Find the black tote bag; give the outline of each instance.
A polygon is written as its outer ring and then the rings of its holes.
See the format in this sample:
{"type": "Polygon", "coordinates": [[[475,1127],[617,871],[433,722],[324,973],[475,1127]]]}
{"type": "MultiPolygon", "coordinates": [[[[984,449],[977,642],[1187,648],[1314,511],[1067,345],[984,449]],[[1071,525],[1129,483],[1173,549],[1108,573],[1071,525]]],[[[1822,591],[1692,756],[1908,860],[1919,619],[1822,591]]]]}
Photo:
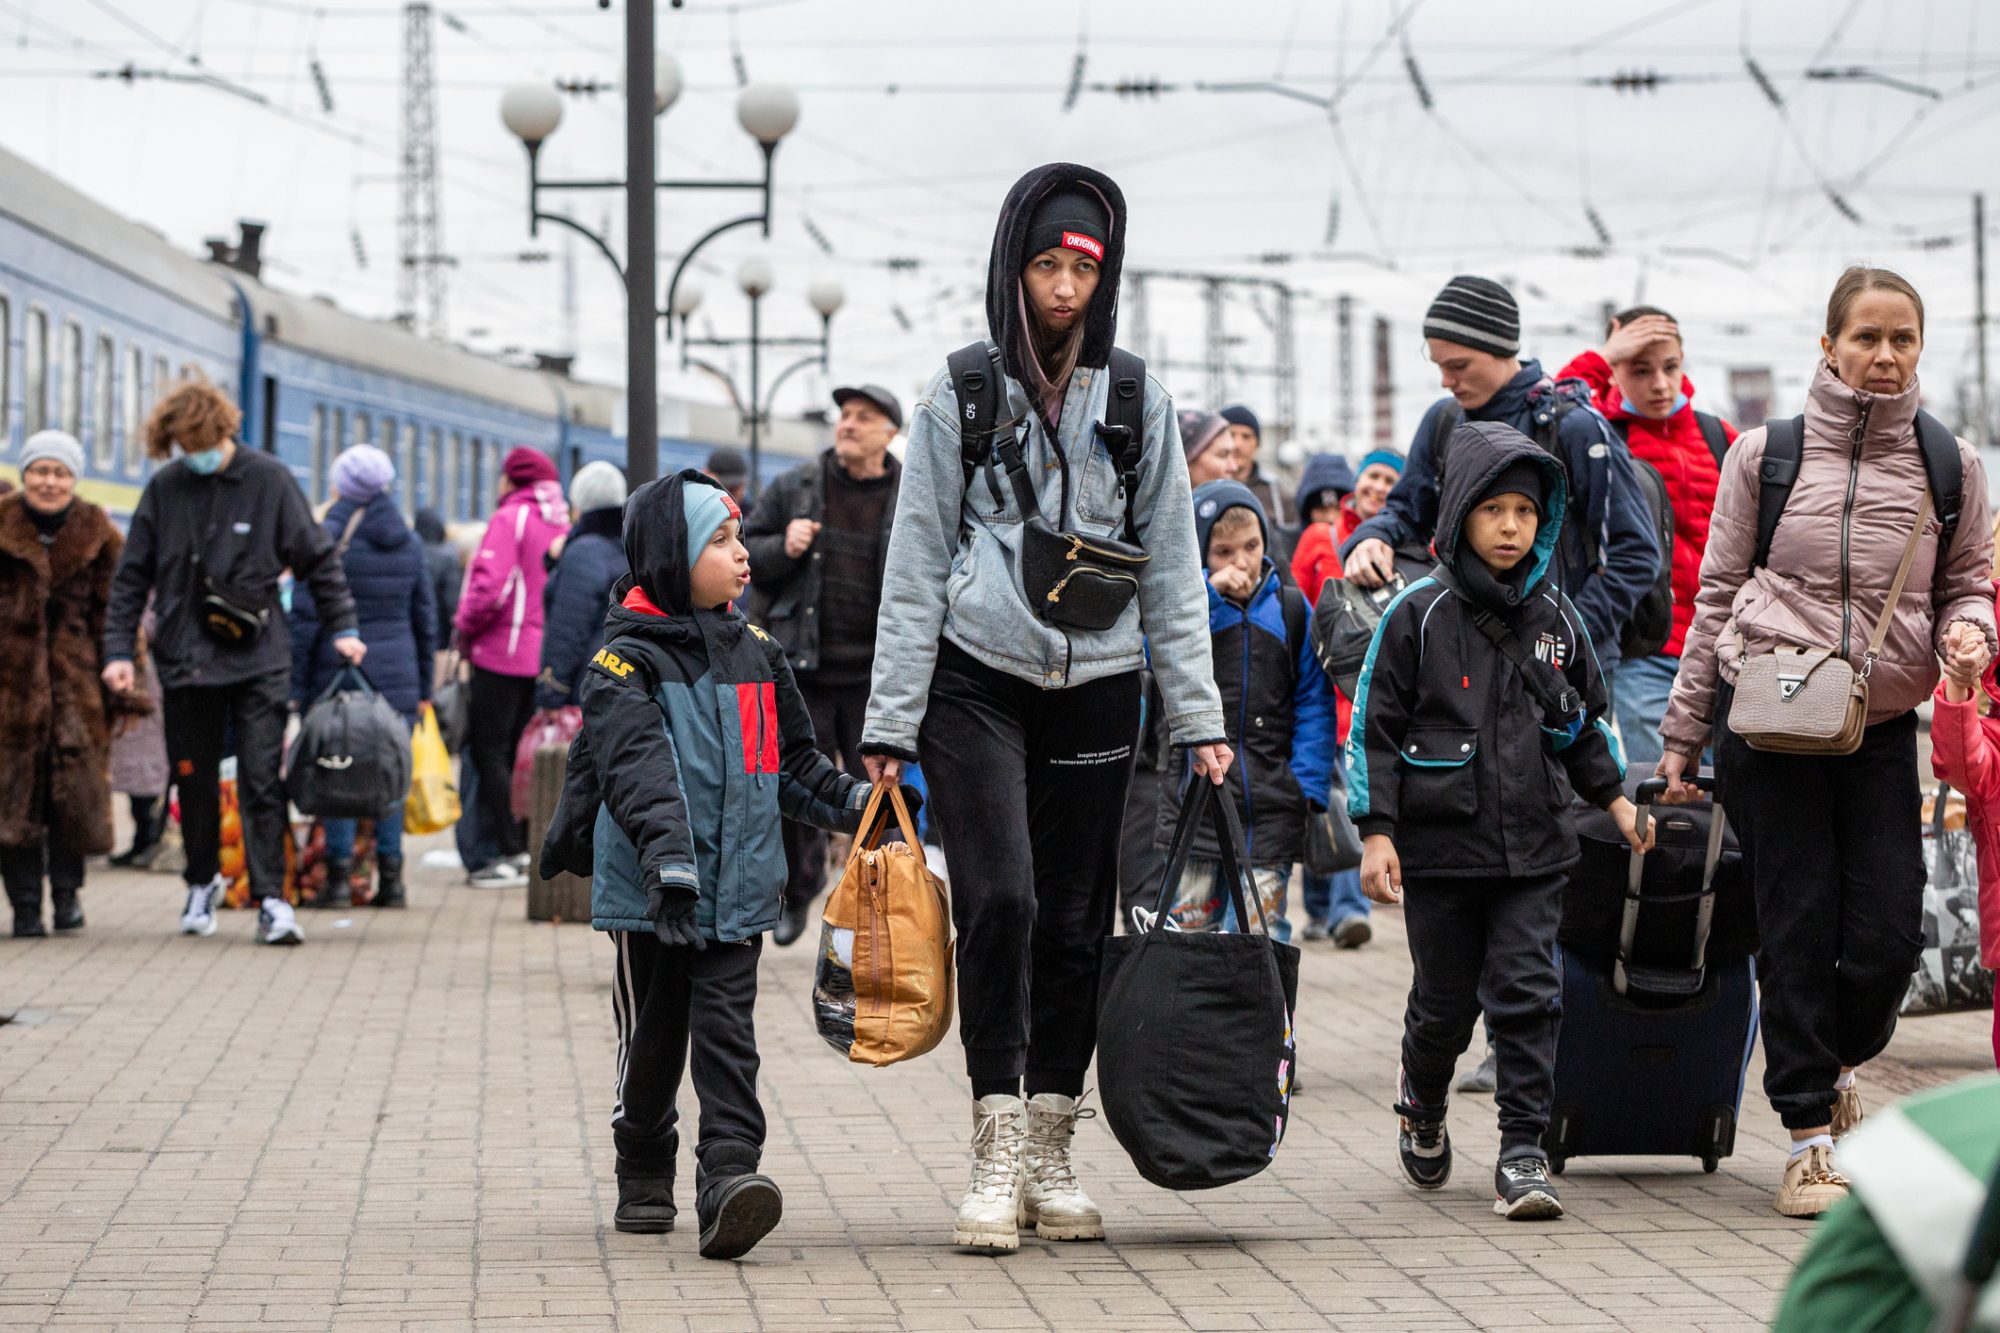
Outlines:
{"type": "MultiPolygon", "coordinates": [[[[1169,913],[1200,822],[1212,820],[1221,854],[1220,885],[1233,901],[1237,922],[1249,922],[1243,835],[1233,801],[1215,798],[1215,785],[1198,777],[1188,786],[1174,834],[1153,928],[1142,934],[1107,938],[1102,944],[1098,1028],[1099,1087],[1106,1122],[1142,1177],[1163,1189],[1194,1190],[1227,1185],[1254,1176],[1274,1158],[1286,1126],[1295,1049],[1294,1023],[1299,951],[1264,934],[1187,932],[1169,928],[1169,913]]],[[[1253,892],[1249,897],[1262,920],[1262,903],[1253,892]]]]}

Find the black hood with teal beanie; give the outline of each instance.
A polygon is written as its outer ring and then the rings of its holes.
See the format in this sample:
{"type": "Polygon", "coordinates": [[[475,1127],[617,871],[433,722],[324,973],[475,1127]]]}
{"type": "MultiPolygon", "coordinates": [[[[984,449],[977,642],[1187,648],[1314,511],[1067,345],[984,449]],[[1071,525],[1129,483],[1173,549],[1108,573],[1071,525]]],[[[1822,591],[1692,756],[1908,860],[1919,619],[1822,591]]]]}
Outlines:
{"type": "Polygon", "coordinates": [[[691,612],[691,573],[696,541],[704,542],[720,521],[710,524],[698,536],[690,530],[689,504],[694,499],[696,512],[711,519],[719,500],[724,517],[734,516],[734,502],[709,478],[697,470],[690,469],[641,485],[626,501],[621,539],[631,575],[617,587],[620,596],[633,585],[667,615],[683,615],[691,612]],[[696,486],[707,494],[689,492],[696,486]]]}

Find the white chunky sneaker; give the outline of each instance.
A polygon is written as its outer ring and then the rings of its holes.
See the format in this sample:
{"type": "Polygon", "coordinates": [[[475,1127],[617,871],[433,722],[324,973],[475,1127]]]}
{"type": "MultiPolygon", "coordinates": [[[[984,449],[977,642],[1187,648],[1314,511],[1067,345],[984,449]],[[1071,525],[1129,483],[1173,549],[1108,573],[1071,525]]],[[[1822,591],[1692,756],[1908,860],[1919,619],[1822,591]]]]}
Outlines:
{"type": "Polygon", "coordinates": [[[1027,1108],[1021,1098],[996,1093],[974,1102],[973,1162],[971,1180],[954,1222],[953,1245],[984,1252],[1011,1252],[1019,1247],[1018,1223],[1023,1187],[1021,1158],[1027,1108]]]}
{"type": "Polygon", "coordinates": [[[259,911],[259,941],[267,945],[296,945],[302,943],[303,937],[291,905],[280,897],[267,897],[261,901],[259,911]]]}
{"type": "Polygon", "coordinates": [[[181,934],[211,937],[217,930],[215,911],[227,888],[227,880],[218,875],[204,885],[187,885],[187,897],[180,923],[181,934]]]}
{"type": "Polygon", "coordinates": [[[1055,1241],[1102,1240],[1105,1234],[1100,1210],[1078,1186],[1071,1160],[1071,1145],[1077,1120],[1095,1116],[1095,1110],[1082,1110],[1082,1099],[1047,1093],[1035,1095],[1026,1102],[1028,1125],[1023,1151],[1023,1191],[1018,1223],[1023,1226],[1033,1224],[1038,1237],[1055,1241]]]}

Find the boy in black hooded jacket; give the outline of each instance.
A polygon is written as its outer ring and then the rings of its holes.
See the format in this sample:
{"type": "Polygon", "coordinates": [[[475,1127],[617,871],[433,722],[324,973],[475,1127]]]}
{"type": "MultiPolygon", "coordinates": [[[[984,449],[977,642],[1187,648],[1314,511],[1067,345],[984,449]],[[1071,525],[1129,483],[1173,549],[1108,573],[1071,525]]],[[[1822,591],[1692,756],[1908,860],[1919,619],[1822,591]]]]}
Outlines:
{"type": "Polygon", "coordinates": [[[758,1060],[752,1021],[762,934],[777,922],[786,873],[779,814],[833,831],[856,832],[869,789],[820,755],[783,649],[732,608],[749,581],[736,501],[692,470],[646,484],[625,505],[622,542],[631,573],[615,584],[603,645],[581,676],[582,731],[571,747],[564,791],[542,851],[541,871],[592,875],[592,921],[618,944],[613,1007],[619,1027],[618,1101],[612,1116],[619,1191],[617,1230],[659,1233],[673,1230],[678,1086],[688,1058],[700,1104],[697,1195],[703,1257],[734,1258],[751,1249],[778,1221],[783,1201],[775,1183],[757,1173],[766,1126],[755,1089],[758,1060]]]}
{"type": "Polygon", "coordinates": [[[1415,1187],[1436,1190],[1448,1180],[1452,1155],[1444,1123],[1450,1075],[1483,1009],[1490,1022],[1498,1059],[1496,1099],[1502,1135],[1494,1211],[1515,1220],[1558,1217],[1563,1210],[1540,1143],[1550,1111],[1561,986],[1555,951],[1562,885],[1580,853],[1570,810],[1573,791],[1609,811],[1634,845],[1636,812],[1622,790],[1623,764],[1605,726],[1606,688],[1583,620],[1550,574],[1567,500],[1563,467],[1528,438],[1503,424],[1478,422],[1456,428],[1440,511],[1437,569],[1402,592],[1381,621],[1360,675],[1348,744],[1350,812],[1365,840],[1363,888],[1377,902],[1403,901],[1415,975],[1406,1012],[1397,1104],[1401,1165],[1415,1187]]]}

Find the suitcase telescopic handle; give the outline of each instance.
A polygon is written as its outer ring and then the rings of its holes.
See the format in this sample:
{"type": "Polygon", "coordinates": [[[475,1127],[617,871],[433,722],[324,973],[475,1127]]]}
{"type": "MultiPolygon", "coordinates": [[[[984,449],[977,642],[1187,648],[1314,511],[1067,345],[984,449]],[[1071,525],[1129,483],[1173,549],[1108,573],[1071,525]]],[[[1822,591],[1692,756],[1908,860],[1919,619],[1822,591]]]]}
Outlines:
{"type": "MultiPolygon", "coordinates": [[[[1636,805],[1644,806],[1654,803],[1665,794],[1668,785],[1665,778],[1653,777],[1641,782],[1634,794],[1633,799],[1636,805]]],[[[1716,786],[1715,776],[1711,773],[1684,777],[1685,783],[1701,791],[1712,795],[1716,786]]]]}
{"type": "MultiPolygon", "coordinates": [[[[1689,977],[1682,982],[1698,990],[1705,972],[1705,955],[1714,915],[1714,882],[1721,857],[1727,824],[1725,811],[1719,801],[1712,802],[1710,825],[1704,859],[1702,882],[1698,901],[1689,977]]],[[[1622,996],[1628,992],[1629,971],[1642,901],[1644,855],[1633,851],[1629,859],[1629,869],[1613,975],[1614,991],[1622,996]]],[[[1643,840],[1650,820],[1652,804],[1666,791],[1666,780],[1652,777],[1640,783],[1633,798],[1637,807],[1636,831],[1643,840]]],[[[1712,796],[1716,785],[1714,775],[1698,773],[1683,780],[1712,796]]]]}

